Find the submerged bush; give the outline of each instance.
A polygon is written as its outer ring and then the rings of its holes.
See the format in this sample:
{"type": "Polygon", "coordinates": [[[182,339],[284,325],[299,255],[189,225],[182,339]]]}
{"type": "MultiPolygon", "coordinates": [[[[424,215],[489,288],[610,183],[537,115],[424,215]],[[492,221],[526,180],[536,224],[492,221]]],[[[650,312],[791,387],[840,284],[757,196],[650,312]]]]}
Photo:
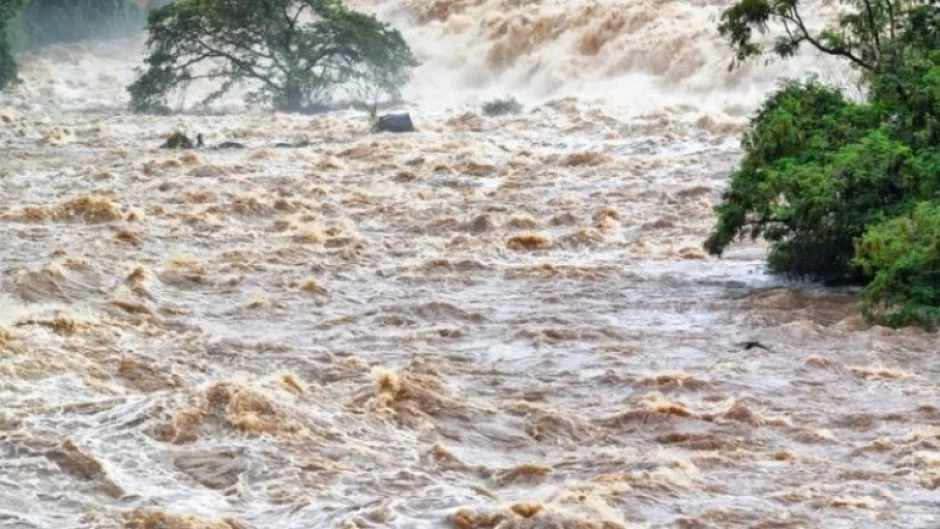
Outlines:
{"type": "Polygon", "coordinates": [[[487,116],[499,116],[511,114],[517,114],[521,112],[523,108],[522,104],[513,97],[511,95],[504,98],[491,100],[485,103],[482,108],[483,114],[487,116]]]}

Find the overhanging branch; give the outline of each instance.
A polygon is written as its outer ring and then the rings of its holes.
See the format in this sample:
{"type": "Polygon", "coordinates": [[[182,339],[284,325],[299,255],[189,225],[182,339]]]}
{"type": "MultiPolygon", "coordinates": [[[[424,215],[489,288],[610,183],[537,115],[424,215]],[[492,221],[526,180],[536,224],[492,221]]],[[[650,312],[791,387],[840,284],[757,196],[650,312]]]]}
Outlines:
{"type": "Polygon", "coordinates": [[[782,15],[783,19],[788,19],[795,24],[802,34],[802,39],[806,41],[819,50],[827,54],[831,55],[844,57],[859,66],[868,70],[874,70],[874,65],[870,64],[851,53],[849,50],[837,48],[831,48],[823,44],[817,39],[812,36],[806,27],[797,9],[794,6],[791,10],[792,16],[788,15],[782,15]]]}

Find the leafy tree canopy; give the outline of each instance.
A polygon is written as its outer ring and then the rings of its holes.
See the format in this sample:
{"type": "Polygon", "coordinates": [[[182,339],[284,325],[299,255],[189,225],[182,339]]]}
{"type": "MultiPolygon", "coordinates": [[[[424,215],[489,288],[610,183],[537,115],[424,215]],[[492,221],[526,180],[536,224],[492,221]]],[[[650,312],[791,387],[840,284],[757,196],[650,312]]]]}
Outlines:
{"type": "Polygon", "coordinates": [[[128,89],[131,95],[131,108],[139,112],[167,112],[169,95],[198,79],[221,80],[221,86],[202,101],[209,104],[236,86],[247,83],[253,85],[248,101],[266,103],[281,111],[302,111],[318,107],[329,101],[337,87],[350,84],[371,88],[397,98],[417,61],[399,32],[372,16],[348,9],[338,0],[179,0],[150,12],[147,24],[149,30],[147,68],[128,89]],[[193,71],[197,65],[209,67],[204,73],[193,71]]]}
{"type": "Polygon", "coordinates": [[[910,212],[875,226],[860,239],[855,263],[873,277],[862,295],[862,311],[868,316],[896,326],[917,323],[933,326],[940,321],[940,201],[924,201],[916,204],[910,212]]]}
{"type": "Polygon", "coordinates": [[[768,52],[784,57],[793,56],[803,44],[845,59],[864,73],[868,97],[861,104],[848,101],[839,91],[812,80],[787,82],[765,100],[743,137],[744,156],[716,208],[718,220],[704,247],[710,254],[719,256],[734,240],[744,237],[769,241],[768,267],[773,273],[829,283],[864,285],[862,310],[871,320],[894,325],[917,323],[932,326],[940,321],[940,259],[937,255],[940,212],[940,4],[935,0],[851,0],[835,26],[815,34],[809,31],[798,0],[741,0],[724,11],[719,29],[735,51],[735,64],[768,52]],[[754,42],[754,31],[766,31],[776,22],[782,31],[771,51],[754,42]]]}

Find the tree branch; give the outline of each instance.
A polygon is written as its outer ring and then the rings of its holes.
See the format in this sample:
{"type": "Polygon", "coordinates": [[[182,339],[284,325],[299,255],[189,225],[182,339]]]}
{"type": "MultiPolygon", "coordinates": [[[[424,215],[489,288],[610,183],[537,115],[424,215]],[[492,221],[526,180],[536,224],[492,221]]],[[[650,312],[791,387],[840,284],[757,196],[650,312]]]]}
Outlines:
{"type": "MultiPolygon", "coordinates": [[[[881,45],[880,38],[875,19],[875,17],[870,0],[862,0],[866,8],[870,30],[876,46],[875,55],[876,60],[880,55],[881,45]]],[[[892,0],[887,0],[885,1],[889,2],[892,0]]]]}
{"type": "Polygon", "coordinates": [[[197,55],[197,56],[181,64],[172,65],[175,70],[183,70],[193,65],[211,57],[208,53],[197,55]]]}
{"type": "Polygon", "coordinates": [[[281,90],[281,86],[274,82],[268,77],[257,72],[252,66],[241,59],[229,53],[213,48],[198,38],[192,39],[200,45],[214,57],[227,59],[240,68],[248,76],[261,81],[272,89],[281,90]]]}
{"type": "MultiPolygon", "coordinates": [[[[848,59],[859,66],[869,70],[873,70],[874,66],[855,56],[849,51],[844,49],[830,48],[824,45],[818,40],[812,37],[806,27],[801,17],[795,7],[791,9],[792,14],[791,20],[799,29],[803,35],[803,38],[820,51],[831,55],[840,56],[848,59]]],[[[781,15],[785,18],[788,15],[781,15]]]]}
{"type": "MultiPolygon", "coordinates": [[[[272,53],[265,53],[250,46],[246,45],[242,42],[225,37],[223,33],[219,32],[213,32],[206,28],[200,24],[199,31],[203,34],[219,40],[228,45],[236,49],[240,49],[259,58],[266,59],[276,62],[276,59],[272,53]]],[[[262,36],[252,32],[247,28],[238,28],[241,30],[260,38],[262,36]]]]}
{"type": "MultiPolygon", "coordinates": [[[[309,7],[309,4],[305,3],[302,3],[293,17],[289,19],[289,28],[292,33],[296,27],[296,24],[305,8],[309,7]]],[[[286,16],[286,10],[285,13],[286,16]]]]}
{"type": "Polygon", "coordinates": [[[305,58],[306,63],[302,71],[308,73],[318,66],[321,61],[331,56],[342,52],[342,48],[339,46],[329,46],[324,48],[321,52],[317,54],[312,58],[305,58]]]}
{"type": "Polygon", "coordinates": [[[894,41],[896,34],[895,24],[896,24],[894,11],[893,0],[883,0],[885,4],[889,19],[889,23],[890,39],[894,41]]]}

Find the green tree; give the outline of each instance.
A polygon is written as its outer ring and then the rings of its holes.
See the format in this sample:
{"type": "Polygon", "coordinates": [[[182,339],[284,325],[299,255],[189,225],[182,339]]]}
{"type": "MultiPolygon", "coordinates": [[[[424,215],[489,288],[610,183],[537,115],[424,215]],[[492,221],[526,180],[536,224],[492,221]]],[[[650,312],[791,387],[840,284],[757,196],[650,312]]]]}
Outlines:
{"type": "Polygon", "coordinates": [[[848,102],[839,91],[812,80],[790,81],[767,98],[742,138],[744,155],[716,209],[717,223],[703,246],[710,254],[719,256],[738,237],[762,238],[770,242],[768,269],[774,273],[832,283],[865,284],[863,311],[870,319],[890,324],[928,323],[940,301],[936,294],[940,265],[926,240],[940,232],[940,216],[935,212],[940,193],[940,4],[935,0],[849,0],[849,9],[841,14],[836,27],[814,33],[809,31],[798,0],[741,0],[724,11],[718,31],[728,39],[736,54],[732,66],[766,53],[789,58],[805,44],[847,61],[861,72],[868,91],[863,103],[848,102]],[[775,23],[781,32],[770,50],[754,42],[755,32],[766,32],[775,23]],[[919,234],[908,243],[885,243],[908,232],[919,234]]]}
{"type": "Polygon", "coordinates": [[[391,97],[397,97],[417,62],[400,33],[374,17],[348,9],[338,0],[179,0],[151,11],[147,22],[149,55],[145,61],[148,67],[129,87],[132,110],[139,112],[169,112],[168,97],[197,79],[221,80],[221,86],[202,101],[209,104],[238,84],[252,83],[249,101],[269,104],[279,111],[302,111],[319,107],[329,101],[338,87],[345,85],[367,85],[379,88],[391,97]],[[194,72],[194,67],[206,64],[210,67],[203,73],[194,72]]]}
{"type": "Polygon", "coordinates": [[[940,322],[940,202],[919,202],[910,213],[874,226],[858,241],[858,255],[854,262],[874,277],[862,294],[862,311],[870,319],[894,326],[913,324],[934,327],[940,322]]]}
{"type": "Polygon", "coordinates": [[[897,164],[897,156],[883,135],[866,136],[882,119],[876,108],[850,103],[837,91],[819,84],[812,79],[804,83],[792,81],[769,97],[742,139],[745,154],[716,210],[719,219],[704,248],[710,253],[717,256],[739,236],[748,235],[753,239],[761,237],[772,243],[768,257],[768,267],[773,272],[796,278],[807,278],[834,284],[852,282],[858,279],[850,265],[854,239],[864,232],[864,220],[855,217],[869,213],[871,205],[882,200],[877,184],[891,185],[880,176],[891,177],[883,171],[897,164]]]}

